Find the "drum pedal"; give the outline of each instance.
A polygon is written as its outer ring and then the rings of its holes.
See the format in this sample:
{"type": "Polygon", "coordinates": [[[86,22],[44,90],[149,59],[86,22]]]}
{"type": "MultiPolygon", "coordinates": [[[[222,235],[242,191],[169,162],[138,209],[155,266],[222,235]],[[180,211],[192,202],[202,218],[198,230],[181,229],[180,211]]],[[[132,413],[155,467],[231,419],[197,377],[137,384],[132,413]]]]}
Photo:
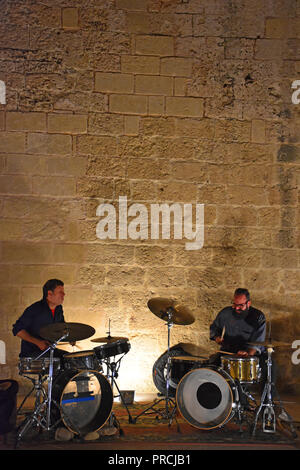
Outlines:
{"type": "Polygon", "coordinates": [[[276,431],[276,420],[275,413],[272,407],[266,407],[263,414],[263,432],[268,433],[275,433],[276,431]]]}

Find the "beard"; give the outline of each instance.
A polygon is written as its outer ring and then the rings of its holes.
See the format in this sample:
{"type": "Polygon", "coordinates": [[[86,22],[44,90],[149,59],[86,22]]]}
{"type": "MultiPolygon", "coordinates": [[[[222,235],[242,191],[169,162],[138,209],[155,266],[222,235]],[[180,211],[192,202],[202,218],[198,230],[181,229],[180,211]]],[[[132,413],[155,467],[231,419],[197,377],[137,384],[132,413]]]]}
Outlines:
{"type": "Polygon", "coordinates": [[[233,312],[237,318],[243,319],[246,318],[249,312],[249,307],[248,307],[244,310],[238,310],[234,308],[233,307],[233,312]]]}

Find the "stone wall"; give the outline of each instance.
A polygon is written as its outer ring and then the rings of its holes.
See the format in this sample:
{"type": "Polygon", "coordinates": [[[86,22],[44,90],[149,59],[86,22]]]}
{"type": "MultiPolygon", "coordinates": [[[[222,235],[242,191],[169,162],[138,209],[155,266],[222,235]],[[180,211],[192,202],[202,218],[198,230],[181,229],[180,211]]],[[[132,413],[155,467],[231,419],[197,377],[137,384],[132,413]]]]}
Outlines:
{"type": "MultiPolygon", "coordinates": [[[[262,309],[272,324],[273,338],[291,343],[300,338],[299,316],[300,296],[299,219],[300,105],[292,102],[292,83],[300,77],[300,0],[49,0],[2,0],[0,4],[0,79],[6,86],[5,103],[0,105],[0,189],[1,337],[6,347],[6,364],[0,365],[0,376],[20,379],[17,366],[20,341],[11,334],[12,325],[29,304],[41,298],[41,287],[48,278],[57,277],[64,280],[66,295],[64,307],[66,321],[86,323],[94,327],[98,336],[106,336],[110,320],[111,335],[128,337],[132,347],[121,363],[119,386],[143,392],[156,390],[152,380],[152,363],[167,349],[167,326],[147,309],[147,301],[154,297],[175,298],[194,313],[195,322],[188,326],[173,325],[170,343],[189,342],[211,350],[208,334],[209,325],[221,307],[229,304],[235,287],[247,287],[252,294],[253,304],[262,309]],[[155,203],[205,204],[205,244],[200,250],[186,250],[184,239],[170,238],[144,239],[120,238],[103,240],[96,236],[98,204],[109,203],[117,208],[120,196],[127,197],[128,206],[138,202],[148,209],[155,203]]],[[[293,364],[291,346],[276,351],[281,381],[287,390],[298,391],[300,365],[293,364]]],[[[79,343],[82,350],[96,346],[88,339],[79,343]]]]}

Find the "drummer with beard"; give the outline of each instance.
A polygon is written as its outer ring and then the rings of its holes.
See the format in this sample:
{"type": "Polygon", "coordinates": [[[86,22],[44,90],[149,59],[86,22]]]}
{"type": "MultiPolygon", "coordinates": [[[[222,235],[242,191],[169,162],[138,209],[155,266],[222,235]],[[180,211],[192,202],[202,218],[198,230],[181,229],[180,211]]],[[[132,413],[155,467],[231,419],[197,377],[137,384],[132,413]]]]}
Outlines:
{"type": "MultiPolygon", "coordinates": [[[[212,355],[209,359],[209,363],[219,367],[221,364],[222,351],[232,353],[239,357],[245,358],[258,355],[261,372],[261,386],[262,390],[267,379],[267,355],[265,347],[252,343],[264,343],[266,335],[266,322],[265,315],[259,310],[251,306],[250,294],[248,290],[243,288],[238,288],[234,293],[232,305],[224,308],[220,311],[210,327],[210,339],[220,345],[220,352],[212,355]]],[[[276,390],[276,384],[278,372],[278,368],[276,363],[273,359],[271,372],[272,392],[275,396],[276,390]]]]}
{"type": "MultiPolygon", "coordinates": [[[[56,279],[50,279],[43,285],[43,298],[26,308],[23,313],[13,326],[13,334],[21,339],[21,346],[20,357],[30,357],[34,358],[38,356],[49,347],[50,342],[40,337],[39,332],[42,327],[58,322],[65,322],[62,305],[65,295],[63,281],[56,279]]],[[[66,352],[55,347],[54,356],[62,358],[66,352]]],[[[50,356],[50,350],[45,354],[50,356]]]]}
{"type": "Polygon", "coordinates": [[[261,346],[251,346],[247,343],[264,342],[266,333],[266,321],[265,316],[262,312],[251,305],[250,295],[248,290],[243,288],[239,288],[235,290],[232,305],[224,308],[220,311],[210,327],[210,339],[220,345],[220,353],[224,351],[233,353],[241,357],[249,357],[261,354],[262,350],[261,346]]]}

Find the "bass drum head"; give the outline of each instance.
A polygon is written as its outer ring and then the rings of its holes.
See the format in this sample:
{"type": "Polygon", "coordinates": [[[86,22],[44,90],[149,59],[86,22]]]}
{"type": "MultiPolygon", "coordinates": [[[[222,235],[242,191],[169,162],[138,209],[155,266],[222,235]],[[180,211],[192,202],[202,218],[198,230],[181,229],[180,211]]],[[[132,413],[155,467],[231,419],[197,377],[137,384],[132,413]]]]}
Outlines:
{"type": "Polygon", "coordinates": [[[103,375],[94,370],[75,371],[67,370],[58,376],[53,386],[53,395],[56,401],[59,405],[61,418],[66,427],[75,434],[84,434],[98,430],[104,425],[110,416],[113,404],[113,394],[110,383],[103,375]]]}
{"type": "Polygon", "coordinates": [[[228,421],[232,411],[233,397],[232,390],[228,381],[227,375],[220,371],[208,368],[200,368],[187,373],[180,382],[177,389],[176,398],[177,405],[182,416],[188,423],[197,428],[206,430],[218,427],[228,421]]]}

